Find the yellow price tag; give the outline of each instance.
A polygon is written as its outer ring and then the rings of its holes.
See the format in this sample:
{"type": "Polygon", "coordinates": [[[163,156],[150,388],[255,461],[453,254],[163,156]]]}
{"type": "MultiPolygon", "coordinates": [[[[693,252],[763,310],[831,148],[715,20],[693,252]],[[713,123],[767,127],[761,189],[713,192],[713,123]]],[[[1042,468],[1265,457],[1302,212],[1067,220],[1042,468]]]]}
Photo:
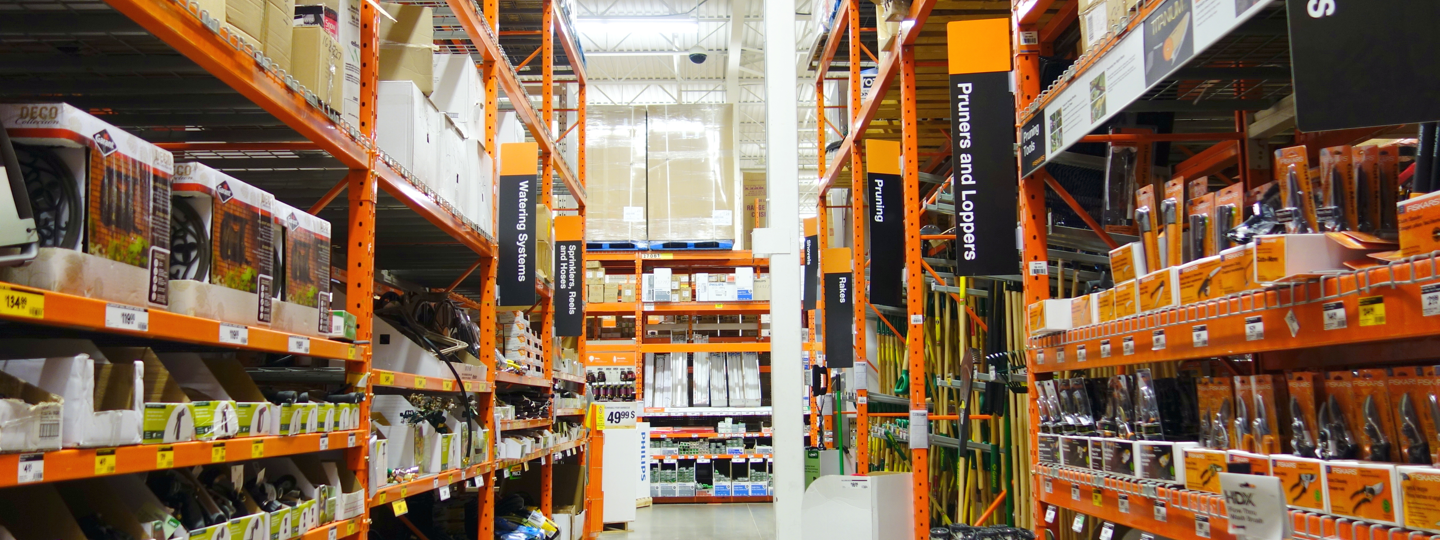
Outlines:
{"type": "Polygon", "coordinates": [[[403,486],[400,491],[400,498],[404,498],[408,496],[408,486],[403,486]]]}
{"type": "Polygon", "coordinates": [[[473,381],[467,381],[463,383],[464,389],[468,392],[474,392],[476,387],[473,381]]]}
{"type": "Polygon", "coordinates": [[[442,390],[447,391],[454,391],[454,382],[451,380],[442,380],[442,390]]]}
{"type": "Polygon", "coordinates": [[[674,254],[670,253],[662,253],[660,256],[661,259],[672,259],[674,258],[674,254]]]}
{"type": "Polygon", "coordinates": [[[1103,506],[1103,498],[1101,489],[1095,488],[1097,489],[1092,490],[1092,503],[1096,506],[1103,506]]]}
{"type": "Polygon", "coordinates": [[[95,475],[101,475],[114,474],[116,471],[116,460],[115,449],[110,448],[97,450],[95,460],[95,475]]]}
{"type": "Polygon", "coordinates": [[[392,503],[392,508],[395,516],[400,516],[405,514],[409,511],[405,500],[398,500],[392,503]]]}
{"type": "Polygon", "coordinates": [[[346,536],[354,535],[357,531],[357,523],[353,519],[346,523],[346,536]]]}
{"type": "Polygon", "coordinates": [[[1366,326],[1374,326],[1386,324],[1385,308],[1383,296],[1374,296],[1359,299],[1358,303],[1359,309],[1359,325],[1363,327],[1366,326]]]}
{"type": "Polygon", "coordinates": [[[225,443],[214,443],[212,447],[211,455],[212,463],[222,462],[226,461],[226,447],[225,443]]]}
{"type": "Polygon", "coordinates": [[[382,492],[377,495],[377,499],[376,504],[382,504],[386,502],[388,497],[388,493],[382,492]]]}
{"type": "Polygon", "coordinates": [[[395,378],[393,373],[387,372],[382,372],[379,376],[379,385],[386,386],[393,386],[395,378]]]}
{"type": "Polygon", "coordinates": [[[425,377],[416,376],[415,381],[415,387],[418,389],[422,389],[426,388],[429,380],[425,377]]]}
{"type": "Polygon", "coordinates": [[[265,441],[263,440],[252,441],[251,450],[251,458],[260,458],[264,457],[265,441]]]}
{"type": "Polygon", "coordinates": [[[352,360],[356,359],[357,353],[356,349],[353,345],[347,348],[347,359],[352,360]]]}
{"type": "Polygon", "coordinates": [[[723,309],[724,305],[722,304],[718,304],[718,303],[714,305],[715,309],[723,309]]]}
{"type": "Polygon", "coordinates": [[[174,467],[174,453],[173,446],[165,446],[159,448],[156,460],[156,469],[166,469],[174,467]]]}
{"type": "Polygon", "coordinates": [[[16,290],[0,284],[0,315],[14,316],[40,319],[44,319],[45,296],[40,293],[34,293],[16,290]]]}

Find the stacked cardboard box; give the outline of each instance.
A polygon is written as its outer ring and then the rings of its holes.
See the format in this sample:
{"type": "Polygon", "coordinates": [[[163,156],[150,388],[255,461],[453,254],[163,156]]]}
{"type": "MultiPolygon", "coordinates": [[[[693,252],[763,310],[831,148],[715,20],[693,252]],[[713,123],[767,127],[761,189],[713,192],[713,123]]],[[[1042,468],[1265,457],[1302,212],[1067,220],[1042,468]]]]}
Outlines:
{"type": "Polygon", "coordinates": [[[313,92],[319,100],[339,111],[343,107],[345,69],[344,50],[339,39],[339,15],[334,9],[323,5],[296,5],[294,15],[291,60],[291,73],[301,85],[313,92]]]}
{"type": "Polygon", "coordinates": [[[380,39],[381,43],[379,77],[382,81],[410,80],[428,97],[434,88],[433,73],[434,28],[431,8],[405,4],[382,4],[390,17],[380,17],[380,39]]]}
{"type": "Polygon", "coordinates": [[[649,237],[651,241],[735,240],[735,154],[730,141],[733,128],[731,105],[674,105],[647,107],[647,174],[649,237]]]}
{"type": "Polygon", "coordinates": [[[589,107],[587,111],[587,193],[590,201],[587,206],[585,239],[589,242],[628,242],[648,240],[646,213],[647,196],[646,181],[646,112],[643,108],[625,107],[589,107]]]}

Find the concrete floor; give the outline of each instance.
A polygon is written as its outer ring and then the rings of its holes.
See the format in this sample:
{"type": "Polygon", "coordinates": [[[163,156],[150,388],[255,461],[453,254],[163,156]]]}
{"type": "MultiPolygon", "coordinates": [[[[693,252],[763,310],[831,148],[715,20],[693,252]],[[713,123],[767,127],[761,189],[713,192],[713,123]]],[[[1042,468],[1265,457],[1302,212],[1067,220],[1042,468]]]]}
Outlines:
{"type": "Polygon", "coordinates": [[[768,503],[731,504],[682,505],[674,504],[655,505],[637,510],[637,520],[631,524],[629,532],[612,531],[603,533],[598,537],[602,540],[669,540],[673,539],[694,540],[774,540],[774,514],[773,505],[768,503]]]}

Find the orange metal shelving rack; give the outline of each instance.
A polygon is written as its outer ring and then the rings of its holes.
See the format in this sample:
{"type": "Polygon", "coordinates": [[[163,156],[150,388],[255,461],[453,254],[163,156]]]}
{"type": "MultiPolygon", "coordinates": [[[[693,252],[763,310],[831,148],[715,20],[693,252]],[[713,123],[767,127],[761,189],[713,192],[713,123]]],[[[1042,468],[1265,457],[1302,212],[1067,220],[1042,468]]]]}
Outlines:
{"type": "MultiPolygon", "coordinates": [[[[303,354],[346,361],[348,383],[363,385],[372,398],[375,386],[434,392],[476,392],[483,396],[481,416],[495,434],[493,417],[495,373],[494,241],[445,208],[394,167],[374,143],[379,44],[377,3],[359,1],[361,57],[360,126],[344,124],[335,111],[313,105],[304,94],[287,85],[282,73],[261,62],[259,52],[221,30],[211,30],[215,15],[192,11],[194,4],[168,0],[105,0],[109,5],[309,141],[288,146],[323,150],[349,167],[349,173],[311,209],[317,211],[345,191],[349,204],[347,266],[337,274],[351,303],[343,307],[358,320],[355,344],[290,334],[259,327],[247,328],[248,342],[242,347],[223,342],[219,321],[150,310],[150,326],[144,333],[110,329],[104,323],[105,301],[0,283],[0,297],[28,305],[28,309],[0,311],[0,319],[234,349],[303,354]],[[380,188],[476,254],[482,283],[482,303],[464,302],[481,312],[481,359],[489,368],[489,381],[466,382],[458,389],[452,380],[370,369],[375,266],[376,204],[380,188]]],[[[586,74],[572,27],[554,20],[555,2],[543,1],[544,104],[537,113],[498,41],[498,1],[485,0],[484,18],[471,0],[446,0],[482,57],[486,105],[485,145],[495,163],[498,91],[504,90],[540,148],[544,174],[544,202],[550,205],[550,178],[557,175],[577,202],[573,210],[583,217],[586,200],[584,184],[586,74]],[[553,85],[578,84],[578,165],[573,171],[560,156],[558,136],[549,126],[554,114],[553,85]],[[570,59],[574,80],[556,81],[553,76],[555,37],[570,59]]],[[[214,463],[278,456],[345,448],[347,464],[362,484],[368,485],[369,399],[361,407],[361,429],[331,433],[116,448],[114,474],[214,463]]],[[[394,494],[419,492],[477,476],[493,487],[492,472],[510,462],[489,462],[450,471],[380,490],[368,506],[378,506],[394,494]]],[[[69,449],[44,454],[45,482],[95,476],[96,449],[69,449]]],[[[368,515],[324,525],[302,536],[306,540],[366,537],[369,527],[368,515]]],[[[541,459],[546,482],[543,498],[549,512],[552,454],[586,451],[588,442],[581,440],[538,450],[521,461],[541,459]]],[[[493,537],[493,490],[482,488],[479,538],[493,537]]],[[[551,286],[537,283],[547,338],[549,334],[551,286]]],[[[270,147],[248,143],[206,143],[205,149],[219,150],[270,147]]],[[[552,349],[547,339],[544,387],[550,385],[552,349]]],[[[16,477],[0,475],[0,487],[16,483],[16,477]]],[[[5,455],[0,460],[15,463],[19,455],[5,455]]],[[[170,143],[182,148],[198,147],[197,143],[170,143]]],[[[556,376],[574,382],[574,376],[556,376]]]]}

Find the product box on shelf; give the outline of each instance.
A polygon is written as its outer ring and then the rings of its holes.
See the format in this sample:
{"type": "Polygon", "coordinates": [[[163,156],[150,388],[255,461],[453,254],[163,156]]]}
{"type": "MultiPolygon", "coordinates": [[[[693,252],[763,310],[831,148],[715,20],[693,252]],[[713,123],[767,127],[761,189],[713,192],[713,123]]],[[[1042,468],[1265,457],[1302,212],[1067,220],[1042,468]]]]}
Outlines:
{"type": "Polygon", "coordinates": [[[1440,506],[1436,503],[1440,490],[1440,469],[1427,466],[1398,466],[1397,470],[1400,481],[1402,527],[1440,533],[1440,506]]]}
{"type": "Polygon", "coordinates": [[[647,108],[647,147],[645,158],[648,169],[646,177],[648,197],[647,211],[649,239],[653,242],[735,241],[736,182],[734,164],[736,149],[731,146],[732,116],[729,109],[734,105],[652,105],[647,108]]]}
{"type": "Polygon", "coordinates": [[[331,224],[327,221],[275,200],[274,208],[274,222],[277,234],[274,239],[277,246],[283,246],[281,261],[285,276],[280,288],[282,301],[275,304],[274,327],[286,331],[313,336],[323,336],[330,332],[330,276],[331,224]]]}
{"type": "Polygon", "coordinates": [[[1220,274],[1222,270],[1222,257],[1217,255],[1196,260],[1181,266],[1178,270],[1179,296],[1179,305],[1187,305],[1213,299],[1221,296],[1220,274]]]}
{"type": "Polygon", "coordinates": [[[1186,468],[1183,464],[1183,454],[1186,449],[1199,446],[1195,442],[1136,441],[1136,475],[1141,479],[1173,484],[1184,484],[1186,480],[1186,468]]]}
{"type": "Polygon", "coordinates": [[[1038,441],[1037,445],[1039,458],[1038,459],[1040,463],[1058,465],[1062,464],[1060,456],[1061,454],[1061,444],[1060,435],[1041,433],[1037,435],[1038,441]]]}
{"type": "Polygon", "coordinates": [[[1061,457],[1062,463],[1066,466],[1083,469],[1090,469],[1090,457],[1088,437],[1074,436],[1061,436],[1061,457]]]}
{"type": "Polygon", "coordinates": [[[182,224],[172,227],[170,267],[171,312],[249,326],[271,324],[273,317],[274,272],[273,265],[274,235],[272,211],[275,203],[272,195],[200,163],[177,164],[172,189],[172,222],[182,224]]]}
{"type": "Polygon", "coordinates": [[[33,385],[0,370],[0,395],[7,396],[0,399],[0,453],[49,451],[61,449],[60,427],[62,423],[62,397],[33,385]]]}
{"type": "Polygon", "coordinates": [[[1132,242],[1110,251],[1109,256],[1110,264],[1115,283],[1130,280],[1146,274],[1147,270],[1143,245],[1138,242],[1132,242]]]}
{"type": "Polygon", "coordinates": [[[1089,437],[1087,441],[1088,447],[1088,461],[1091,469],[1097,471],[1104,471],[1105,464],[1104,459],[1104,440],[1099,437],[1089,437]]]}
{"type": "Polygon", "coordinates": [[[649,239],[646,206],[648,201],[646,156],[647,146],[647,113],[643,107],[588,107],[586,113],[587,131],[586,187],[589,200],[586,211],[586,225],[585,238],[587,242],[644,242],[649,239]]]}
{"type": "Polygon", "coordinates": [[[144,366],[142,362],[125,363],[109,362],[94,344],[86,340],[50,338],[5,340],[0,346],[0,371],[62,397],[61,438],[63,447],[106,447],[140,443],[143,414],[144,366]]]}
{"type": "Polygon", "coordinates": [[[1114,288],[1113,320],[1122,319],[1139,315],[1139,293],[1138,280],[1130,280],[1132,281],[1117,282],[1114,288]]]}
{"type": "Polygon", "coordinates": [[[1263,235],[1255,237],[1254,281],[1259,284],[1277,283],[1345,272],[1349,270],[1345,263],[1353,261],[1367,259],[1367,250],[1349,247],[1324,234],[1291,234],[1287,235],[1263,235]]]}
{"type": "MultiPolygon", "coordinates": [[[[1244,468],[1249,470],[1248,474],[1270,476],[1271,468],[1270,460],[1268,455],[1240,450],[1229,450],[1227,453],[1227,459],[1229,464],[1244,464],[1244,468]]],[[[1228,472],[1236,472],[1236,467],[1227,467],[1228,472]]]]}
{"type": "Polygon", "coordinates": [[[1259,287],[1254,279],[1255,243],[1248,243],[1242,246],[1237,246],[1223,250],[1220,255],[1221,261],[1221,267],[1220,272],[1217,276],[1221,295],[1230,295],[1237,294],[1259,287]]]}
{"type": "Polygon", "coordinates": [[[452,120],[466,138],[483,138],[484,107],[485,101],[483,81],[475,61],[467,54],[452,54],[438,53],[433,55],[433,92],[429,95],[436,108],[452,120]]]}
{"type": "Polygon", "coordinates": [[[357,328],[357,321],[354,315],[344,310],[331,310],[331,314],[330,333],[325,336],[331,339],[352,342],[355,340],[357,328]]]}
{"type": "Polygon", "coordinates": [[[1391,464],[1351,461],[1344,462],[1332,461],[1325,464],[1324,482],[1329,513],[1333,515],[1392,525],[1401,526],[1399,508],[1403,506],[1399,474],[1395,465],[1391,464]]]}
{"type": "Polygon", "coordinates": [[[1115,288],[1098,291],[1092,294],[1093,298],[1092,303],[1095,307],[1096,311],[1097,322],[1102,323],[1109,322],[1115,319],[1115,288]]]}
{"type": "Polygon", "coordinates": [[[378,98],[376,144],[388,155],[438,194],[439,190],[432,185],[440,179],[440,133],[444,125],[444,116],[425,96],[425,92],[416,83],[406,80],[381,80],[377,86],[378,98]]]}
{"type": "Polygon", "coordinates": [[[263,43],[263,53],[270,58],[275,66],[288,73],[292,68],[291,56],[293,43],[294,0],[265,0],[263,8],[263,25],[262,34],[255,36],[260,38],[263,43]]]}
{"type": "Polygon", "coordinates": [[[1212,493],[1220,494],[1219,473],[1227,471],[1228,457],[1226,451],[1209,449],[1194,446],[1180,449],[1184,465],[1184,484],[1187,489],[1212,493]]]}
{"type": "Polygon", "coordinates": [[[1102,439],[1102,464],[1101,469],[1108,474],[1124,477],[1132,477],[1136,476],[1135,458],[1138,454],[1137,449],[1139,442],[1121,439],[1108,439],[1102,439]]]}
{"type": "Polygon", "coordinates": [[[1433,233],[1440,225],[1440,192],[1432,192],[1412,197],[1397,204],[1400,254],[1403,257],[1412,257],[1440,250],[1440,241],[1433,233]]]}
{"type": "Polygon", "coordinates": [[[244,437],[280,434],[280,406],[267,401],[264,396],[237,360],[228,354],[158,353],[158,359],[187,395],[203,396],[205,400],[191,403],[196,407],[197,431],[208,423],[216,425],[213,434],[222,438],[230,436],[244,437]],[[213,421],[202,418],[208,415],[213,421]],[[226,427],[227,423],[235,427],[226,427]]]}
{"type": "Polygon", "coordinates": [[[1070,301],[1066,299],[1050,299],[1037,302],[1027,306],[1027,313],[1029,324],[1029,335],[1038,336],[1066,331],[1072,328],[1071,321],[1070,301]]]}
{"type": "Polygon", "coordinates": [[[1082,295],[1070,299],[1071,324],[1072,328],[1077,328],[1094,324],[1096,321],[1092,319],[1093,311],[1091,301],[1091,295],[1082,295]]]}
{"type": "MultiPolygon", "coordinates": [[[[343,105],[344,88],[344,50],[333,30],[322,25],[297,25],[293,28],[291,66],[289,72],[297,82],[315,94],[317,99],[333,109],[340,110],[343,105]]],[[[323,6],[307,6],[320,8],[333,13],[323,6]]],[[[298,12],[296,21],[300,21],[298,12]]]]}
{"type": "Polygon", "coordinates": [[[433,66],[434,28],[431,8],[416,5],[381,3],[389,16],[380,16],[380,39],[381,45],[379,69],[379,80],[384,81],[412,81],[424,95],[429,96],[433,89],[433,66]]]}
{"type": "Polygon", "coordinates": [[[1286,495],[1287,505],[1294,508],[1319,512],[1328,512],[1327,501],[1324,494],[1325,478],[1324,460],[1286,455],[1270,455],[1270,475],[1280,479],[1282,485],[1289,490],[1286,495]]]}
{"type": "Polygon", "coordinates": [[[173,173],[173,155],[76,108],[62,103],[0,105],[0,126],[7,130],[27,183],[44,183],[30,195],[40,239],[40,253],[28,266],[0,268],[0,281],[139,306],[168,306],[169,298],[168,278],[170,250],[170,180],[173,173]],[[45,199],[54,203],[37,207],[45,199]]]}
{"type": "Polygon", "coordinates": [[[1180,305],[1180,295],[1179,286],[1180,276],[1178,267],[1170,267],[1142,276],[1138,281],[1138,294],[1139,314],[1147,313],[1163,309],[1176,307],[1180,305]]]}

